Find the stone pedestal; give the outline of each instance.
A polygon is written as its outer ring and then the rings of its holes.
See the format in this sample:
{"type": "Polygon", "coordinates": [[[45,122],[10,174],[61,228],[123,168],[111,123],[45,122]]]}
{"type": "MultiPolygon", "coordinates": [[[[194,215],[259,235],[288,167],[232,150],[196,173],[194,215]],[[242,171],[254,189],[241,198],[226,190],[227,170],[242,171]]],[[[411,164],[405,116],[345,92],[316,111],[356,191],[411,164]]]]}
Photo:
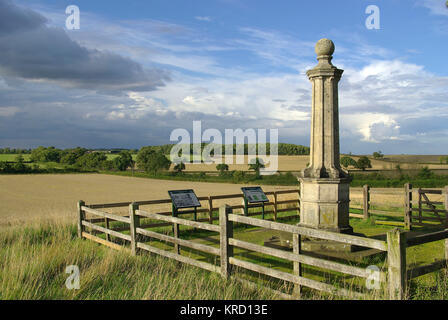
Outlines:
{"type": "Polygon", "coordinates": [[[330,178],[300,178],[300,184],[301,196],[300,225],[307,227],[329,231],[343,233],[352,233],[353,229],[349,224],[349,186],[350,180],[347,178],[336,179],[330,178]]]}

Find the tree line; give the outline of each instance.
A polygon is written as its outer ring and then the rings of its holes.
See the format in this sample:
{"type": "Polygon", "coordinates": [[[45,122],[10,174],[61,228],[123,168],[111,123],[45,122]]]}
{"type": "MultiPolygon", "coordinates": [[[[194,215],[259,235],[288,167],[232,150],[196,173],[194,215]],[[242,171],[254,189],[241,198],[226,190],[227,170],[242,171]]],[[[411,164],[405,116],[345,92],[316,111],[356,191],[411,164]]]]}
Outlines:
{"type": "Polygon", "coordinates": [[[4,147],[6,148],[0,148],[0,154],[30,154],[32,150],[30,147],[30,149],[26,149],[14,148],[4,147]]]}

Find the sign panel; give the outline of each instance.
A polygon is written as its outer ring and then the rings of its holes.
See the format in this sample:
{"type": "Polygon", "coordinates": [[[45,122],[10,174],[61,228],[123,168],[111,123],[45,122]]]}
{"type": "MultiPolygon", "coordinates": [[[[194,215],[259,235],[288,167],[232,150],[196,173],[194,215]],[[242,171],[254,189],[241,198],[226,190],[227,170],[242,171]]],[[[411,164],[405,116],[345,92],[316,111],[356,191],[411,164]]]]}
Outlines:
{"type": "Polygon", "coordinates": [[[172,200],[174,205],[177,209],[181,208],[200,207],[201,205],[197,197],[192,189],[187,189],[189,190],[176,190],[168,191],[169,194],[172,200]]]}
{"type": "Polygon", "coordinates": [[[243,187],[241,189],[243,193],[246,200],[250,203],[268,202],[269,201],[267,197],[261,188],[262,187],[243,187]]]}

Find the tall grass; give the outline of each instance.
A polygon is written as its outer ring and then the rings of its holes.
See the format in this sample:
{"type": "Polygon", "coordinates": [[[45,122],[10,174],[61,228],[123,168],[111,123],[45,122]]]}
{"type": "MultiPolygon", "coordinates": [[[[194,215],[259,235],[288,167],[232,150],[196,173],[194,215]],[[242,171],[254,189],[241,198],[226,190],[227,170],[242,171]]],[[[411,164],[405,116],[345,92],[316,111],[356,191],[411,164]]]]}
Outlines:
{"type": "MultiPolygon", "coordinates": [[[[158,256],[146,254],[132,256],[126,251],[116,251],[90,241],[78,239],[75,225],[52,222],[47,222],[21,227],[9,227],[0,231],[0,299],[159,299],[163,300],[172,299],[204,300],[209,299],[250,299],[274,300],[282,298],[273,291],[263,287],[254,288],[243,284],[233,278],[226,280],[217,274],[183,264],[158,256]],[[65,283],[68,276],[65,272],[68,265],[78,265],[80,272],[80,290],[70,290],[66,288],[65,283]]],[[[428,276],[434,281],[420,281],[418,278],[412,281],[409,292],[409,299],[448,299],[448,273],[443,270],[428,276]]],[[[307,290],[304,299],[341,299],[333,295],[307,290]]],[[[368,299],[382,299],[386,298],[384,289],[370,295],[368,299]]]]}
{"type": "Polygon", "coordinates": [[[271,291],[266,289],[256,290],[243,286],[235,280],[224,280],[217,274],[208,272],[160,257],[145,254],[135,257],[126,252],[118,252],[92,242],[78,239],[75,226],[51,223],[22,228],[18,227],[4,229],[0,234],[0,299],[198,299],[274,299],[279,298],[271,291]],[[68,265],[78,265],[80,272],[80,290],[68,290],[64,284],[69,274],[64,273],[68,265]]]}

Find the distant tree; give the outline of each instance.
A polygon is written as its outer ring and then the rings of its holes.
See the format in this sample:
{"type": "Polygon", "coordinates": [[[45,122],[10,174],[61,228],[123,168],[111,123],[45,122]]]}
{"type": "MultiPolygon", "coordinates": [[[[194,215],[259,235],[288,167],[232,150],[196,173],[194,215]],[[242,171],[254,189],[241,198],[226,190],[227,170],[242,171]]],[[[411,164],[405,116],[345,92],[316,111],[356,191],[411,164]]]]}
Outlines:
{"type": "Polygon", "coordinates": [[[56,149],[55,147],[50,147],[46,148],[42,146],[41,146],[31,151],[33,152],[31,152],[30,160],[36,162],[59,162],[61,158],[62,152],[60,149],[56,149]]]}
{"type": "Polygon", "coordinates": [[[218,164],[216,167],[216,168],[220,173],[220,175],[225,175],[225,171],[226,173],[229,169],[229,166],[226,164],[218,164]]]}
{"type": "Polygon", "coordinates": [[[102,161],[100,165],[100,168],[103,170],[109,171],[116,170],[120,170],[118,169],[117,169],[117,165],[114,160],[116,159],[116,158],[113,160],[109,160],[107,159],[102,161]]]}
{"type": "Polygon", "coordinates": [[[367,168],[372,168],[371,161],[365,156],[361,156],[356,163],[356,167],[364,171],[367,168]]]}
{"type": "Polygon", "coordinates": [[[373,152],[373,155],[374,159],[380,159],[384,157],[384,155],[380,152],[382,151],[377,151],[379,152],[373,152]]]}
{"type": "Polygon", "coordinates": [[[15,172],[22,173],[26,172],[28,168],[24,163],[24,159],[22,155],[20,154],[15,157],[15,163],[13,164],[13,168],[15,172]]]}
{"type": "Polygon", "coordinates": [[[178,163],[174,166],[174,170],[178,173],[181,173],[186,168],[184,163],[182,161],[178,163]]]}
{"type": "Polygon", "coordinates": [[[254,170],[256,174],[256,177],[259,178],[260,176],[260,170],[263,168],[265,168],[265,166],[262,159],[258,158],[257,158],[249,164],[249,168],[250,170],[254,170]]]}
{"type": "Polygon", "coordinates": [[[233,178],[235,182],[239,182],[243,180],[245,176],[245,173],[242,171],[234,171],[232,174],[233,178]]]}
{"type": "Polygon", "coordinates": [[[122,150],[117,157],[113,159],[113,168],[116,170],[120,171],[124,171],[129,167],[133,167],[134,162],[132,158],[132,156],[130,152],[126,150],[122,150]]]}
{"type": "Polygon", "coordinates": [[[139,168],[144,170],[144,168],[146,164],[149,160],[150,156],[155,152],[151,146],[146,146],[144,147],[143,147],[138,151],[136,159],[136,163],[139,168]]]}
{"type": "Polygon", "coordinates": [[[102,168],[103,162],[107,160],[107,156],[104,153],[100,152],[94,152],[90,153],[87,153],[77,159],[76,163],[76,167],[77,166],[84,169],[97,169],[102,168]]]}
{"type": "Polygon", "coordinates": [[[138,167],[142,169],[147,172],[155,174],[162,170],[168,170],[172,162],[161,152],[157,152],[150,148],[152,147],[144,147],[140,149],[140,150],[137,156],[137,161],[138,167]]]}
{"type": "Polygon", "coordinates": [[[350,166],[356,167],[357,163],[353,158],[346,156],[345,156],[340,159],[340,161],[341,165],[346,168],[348,168],[350,166]]]}
{"type": "Polygon", "coordinates": [[[440,163],[443,164],[448,164],[448,156],[443,156],[439,158],[440,163]]]}
{"type": "Polygon", "coordinates": [[[430,179],[434,177],[434,172],[433,172],[426,166],[422,168],[421,168],[418,173],[417,176],[418,178],[425,179],[430,179]]]}
{"type": "Polygon", "coordinates": [[[79,158],[85,154],[86,154],[87,150],[88,149],[78,147],[74,149],[67,149],[63,151],[62,152],[60,160],[60,163],[71,165],[75,164],[78,158],[79,158]]]}
{"type": "Polygon", "coordinates": [[[12,167],[8,162],[4,161],[0,161],[0,172],[5,173],[10,173],[14,171],[12,167]]]}

